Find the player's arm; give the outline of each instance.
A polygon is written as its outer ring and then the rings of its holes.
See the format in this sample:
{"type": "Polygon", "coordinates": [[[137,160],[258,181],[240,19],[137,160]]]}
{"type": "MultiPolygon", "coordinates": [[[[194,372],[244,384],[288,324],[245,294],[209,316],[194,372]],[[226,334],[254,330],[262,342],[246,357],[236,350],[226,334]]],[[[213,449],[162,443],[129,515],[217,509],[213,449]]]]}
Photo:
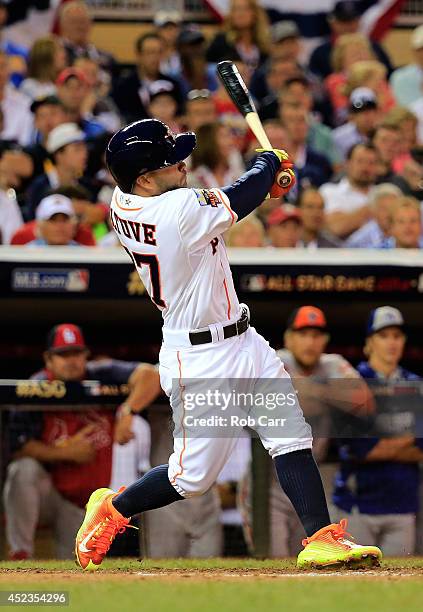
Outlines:
{"type": "Polygon", "coordinates": [[[159,373],[156,367],[150,364],[142,363],[135,369],[129,378],[128,382],[130,391],[127,401],[133,412],[140,412],[152,403],[162,392],[160,385],[159,373]]]}
{"type": "Polygon", "coordinates": [[[244,174],[236,181],[232,184],[221,189],[228,198],[232,209],[237,215],[239,220],[245,217],[258,207],[265,199],[267,195],[271,190],[278,172],[288,164],[285,168],[292,167],[292,163],[288,161],[280,160],[277,154],[269,151],[270,152],[263,152],[257,159],[251,169],[244,174]]]}

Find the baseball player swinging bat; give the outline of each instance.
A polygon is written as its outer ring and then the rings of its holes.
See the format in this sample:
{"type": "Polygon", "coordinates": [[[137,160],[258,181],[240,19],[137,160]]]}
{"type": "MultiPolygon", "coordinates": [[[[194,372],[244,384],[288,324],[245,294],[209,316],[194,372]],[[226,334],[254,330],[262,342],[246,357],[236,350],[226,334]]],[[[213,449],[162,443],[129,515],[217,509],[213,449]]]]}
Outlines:
{"type": "MultiPolygon", "coordinates": [[[[263,127],[251,96],[235,64],[232,61],[226,60],[218,63],[217,68],[218,75],[221,81],[236,107],[245,118],[248,125],[254,134],[262,148],[269,151],[274,150],[263,127]]],[[[285,189],[290,186],[294,177],[292,170],[283,170],[276,176],[276,183],[281,187],[285,189]]]]}

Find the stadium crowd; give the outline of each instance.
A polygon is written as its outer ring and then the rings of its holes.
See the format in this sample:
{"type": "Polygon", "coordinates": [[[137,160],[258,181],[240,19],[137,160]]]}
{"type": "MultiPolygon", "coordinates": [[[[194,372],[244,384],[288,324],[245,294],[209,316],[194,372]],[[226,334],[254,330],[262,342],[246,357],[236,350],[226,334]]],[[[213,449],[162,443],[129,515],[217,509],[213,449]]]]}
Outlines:
{"type": "MultiPolygon", "coordinates": [[[[216,61],[233,59],[251,91],[273,146],[286,149],[295,163],[297,184],[283,200],[271,198],[227,235],[228,244],[235,247],[352,248],[418,248],[422,247],[421,202],[423,198],[423,25],[409,33],[414,62],[394,69],[395,62],[380,45],[359,32],[359,16],[354,2],[338,1],[328,19],[332,35],[313,50],[307,61],[300,31],[293,21],[280,21],[272,25],[257,0],[232,0],[227,18],[216,34],[207,39],[197,24],[184,24],[181,13],[158,11],[150,28],[135,41],[135,66],[121,66],[109,52],[96,48],[91,39],[92,21],[85,2],[73,0],[62,5],[59,17],[59,35],[50,34],[36,40],[30,49],[20,51],[2,39],[0,62],[0,243],[16,245],[116,245],[107,214],[114,186],[104,163],[104,151],[111,134],[125,123],[149,117],[161,119],[175,131],[195,130],[199,144],[188,162],[191,187],[208,188],[230,184],[251,164],[258,144],[216,77],[216,61]]],[[[0,3],[1,14],[7,12],[7,3],[0,3]]]]}

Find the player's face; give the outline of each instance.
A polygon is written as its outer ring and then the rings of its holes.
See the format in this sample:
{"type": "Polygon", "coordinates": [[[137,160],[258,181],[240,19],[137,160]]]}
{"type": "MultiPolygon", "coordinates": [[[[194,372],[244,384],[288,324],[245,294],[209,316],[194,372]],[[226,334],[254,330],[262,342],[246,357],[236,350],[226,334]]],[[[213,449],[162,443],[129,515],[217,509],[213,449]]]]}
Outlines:
{"type": "Polygon", "coordinates": [[[180,188],[186,187],[187,183],[187,170],[185,162],[182,161],[166,168],[149,173],[149,177],[155,186],[156,195],[180,188]]]}
{"type": "Polygon", "coordinates": [[[401,359],[403,354],[406,338],[403,332],[400,328],[392,327],[388,327],[372,335],[368,342],[370,354],[370,358],[373,357],[393,367],[396,367],[401,359]]]}
{"type": "Polygon", "coordinates": [[[303,367],[307,369],[314,368],[318,363],[320,358],[326,347],[328,340],[327,334],[320,330],[311,328],[301,329],[303,330],[292,331],[288,334],[286,346],[292,353],[296,361],[303,367]]]}
{"type": "Polygon", "coordinates": [[[70,350],[62,353],[45,353],[45,362],[48,369],[55,379],[66,381],[77,381],[82,380],[85,376],[88,352],[85,350],[70,350]]]}

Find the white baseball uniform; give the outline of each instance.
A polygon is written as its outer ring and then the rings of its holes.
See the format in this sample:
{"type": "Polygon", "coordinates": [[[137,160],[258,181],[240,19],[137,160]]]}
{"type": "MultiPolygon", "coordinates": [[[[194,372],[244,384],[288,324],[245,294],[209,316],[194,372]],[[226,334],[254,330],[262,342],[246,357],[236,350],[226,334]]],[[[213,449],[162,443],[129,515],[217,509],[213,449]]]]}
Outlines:
{"type": "MultiPolygon", "coordinates": [[[[111,204],[111,222],[122,244],[129,253],[152,300],[163,313],[163,342],[159,358],[160,381],[163,389],[170,399],[175,421],[174,451],[169,460],[169,480],[178,492],[185,497],[202,494],[212,486],[236,443],[237,437],[220,428],[218,437],[211,429],[192,424],[192,419],[220,416],[221,410],[215,406],[199,404],[188,407],[187,397],[197,391],[196,380],[212,380],[213,387],[223,391],[256,391],[262,380],[266,380],[265,388],[275,393],[283,383],[284,393],[295,397],[276,414],[287,419],[289,426],[283,438],[281,428],[252,426],[260,436],[265,447],[272,457],[296,450],[312,448],[311,429],[305,421],[286,371],[276,353],[251,326],[245,333],[224,339],[223,327],[239,320],[243,312],[235,291],[222,234],[237,221],[237,215],[231,208],[228,197],[219,189],[178,189],[148,198],[126,194],[116,187],[111,204]],[[212,342],[193,346],[188,335],[192,331],[207,331],[211,333],[212,342]]],[[[241,425],[237,430],[239,436],[242,431],[241,425]]]]}

